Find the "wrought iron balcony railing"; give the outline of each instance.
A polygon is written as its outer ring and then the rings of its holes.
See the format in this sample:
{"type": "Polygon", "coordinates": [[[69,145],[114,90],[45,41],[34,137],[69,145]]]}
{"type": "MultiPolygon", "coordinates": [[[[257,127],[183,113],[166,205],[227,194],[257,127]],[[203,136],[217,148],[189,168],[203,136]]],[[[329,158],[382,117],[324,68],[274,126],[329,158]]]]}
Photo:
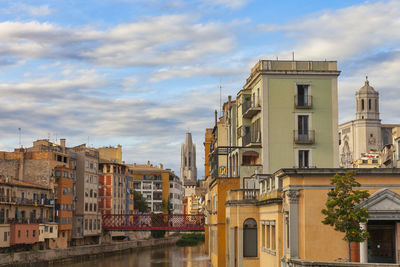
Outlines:
{"type": "Polygon", "coordinates": [[[295,95],[294,98],[294,104],[296,109],[311,109],[312,107],[312,96],[310,95],[295,95]]]}
{"type": "Polygon", "coordinates": [[[294,143],[299,144],[311,144],[315,143],[315,132],[314,130],[302,131],[295,130],[294,133],[294,143]]]}

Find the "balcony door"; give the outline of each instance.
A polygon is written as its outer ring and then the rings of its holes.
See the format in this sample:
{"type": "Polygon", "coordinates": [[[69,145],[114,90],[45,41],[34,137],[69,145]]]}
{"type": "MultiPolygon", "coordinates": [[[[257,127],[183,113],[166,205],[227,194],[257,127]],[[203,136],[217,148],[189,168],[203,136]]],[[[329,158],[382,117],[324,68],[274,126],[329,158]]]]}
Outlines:
{"type": "Polygon", "coordinates": [[[309,103],[308,102],[308,98],[309,92],[308,85],[297,85],[297,98],[298,96],[297,102],[299,107],[307,107],[309,103]]]}
{"type": "Polygon", "coordinates": [[[298,118],[298,137],[299,141],[308,141],[309,135],[308,137],[309,131],[309,116],[307,115],[299,115],[298,118]]]}

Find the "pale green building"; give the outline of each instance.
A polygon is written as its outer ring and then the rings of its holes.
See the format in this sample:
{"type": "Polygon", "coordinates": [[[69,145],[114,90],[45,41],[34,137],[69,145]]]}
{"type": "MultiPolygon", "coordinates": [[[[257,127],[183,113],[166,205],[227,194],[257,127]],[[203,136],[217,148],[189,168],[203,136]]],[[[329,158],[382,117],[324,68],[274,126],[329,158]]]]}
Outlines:
{"type": "Polygon", "coordinates": [[[259,173],[270,174],[281,168],[331,168],[338,167],[338,96],[337,79],[341,72],[337,70],[337,61],[300,61],[260,60],[253,68],[242,90],[238,92],[236,99],[236,105],[231,127],[236,129],[232,143],[236,148],[230,154],[232,176],[241,176],[241,187],[253,187],[255,181],[250,178],[259,173]]]}

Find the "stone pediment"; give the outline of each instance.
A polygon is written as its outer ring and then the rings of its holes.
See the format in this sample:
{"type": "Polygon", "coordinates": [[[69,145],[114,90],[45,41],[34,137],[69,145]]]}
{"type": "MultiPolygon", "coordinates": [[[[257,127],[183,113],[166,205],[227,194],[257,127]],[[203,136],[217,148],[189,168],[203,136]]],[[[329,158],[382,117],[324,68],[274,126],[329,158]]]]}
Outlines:
{"type": "Polygon", "coordinates": [[[370,219],[392,219],[400,217],[400,195],[386,188],[378,191],[373,194],[366,200],[359,204],[359,206],[367,208],[370,215],[370,219]]]}

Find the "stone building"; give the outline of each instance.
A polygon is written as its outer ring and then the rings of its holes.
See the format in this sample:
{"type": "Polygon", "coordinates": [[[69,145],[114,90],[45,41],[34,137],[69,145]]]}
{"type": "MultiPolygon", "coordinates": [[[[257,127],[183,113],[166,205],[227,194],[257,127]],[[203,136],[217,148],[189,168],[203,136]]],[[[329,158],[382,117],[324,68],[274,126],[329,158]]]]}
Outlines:
{"type": "Polygon", "coordinates": [[[196,155],[196,148],[192,141],[192,137],[191,133],[186,133],[185,138],[185,142],[181,147],[181,162],[180,177],[184,185],[186,184],[186,181],[197,181],[196,155]]]}
{"type": "Polygon", "coordinates": [[[386,124],[381,124],[379,109],[379,94],[369,83],[367,78],[364,85],[356,93],[356,119],[339,125],[339,162],[341,167],[352,167],[354,162],[358,161],[362,155],[372,152],[380,152],[385,145],[392,144],[392,129],[400,125],[386,124]]]}
{"type": "Polygon", "coordinates": [[[72,240],[75,245],[82,244],[87,244],[98,243],[101,232],[101,214],[98,206],[99,198],[98,192],[99,186],[99,152],[95,149],[88,147],[84,144],[68,149],[70,155],[76,159],[76,172],[75,195],[75,202],[72,240]]]}

